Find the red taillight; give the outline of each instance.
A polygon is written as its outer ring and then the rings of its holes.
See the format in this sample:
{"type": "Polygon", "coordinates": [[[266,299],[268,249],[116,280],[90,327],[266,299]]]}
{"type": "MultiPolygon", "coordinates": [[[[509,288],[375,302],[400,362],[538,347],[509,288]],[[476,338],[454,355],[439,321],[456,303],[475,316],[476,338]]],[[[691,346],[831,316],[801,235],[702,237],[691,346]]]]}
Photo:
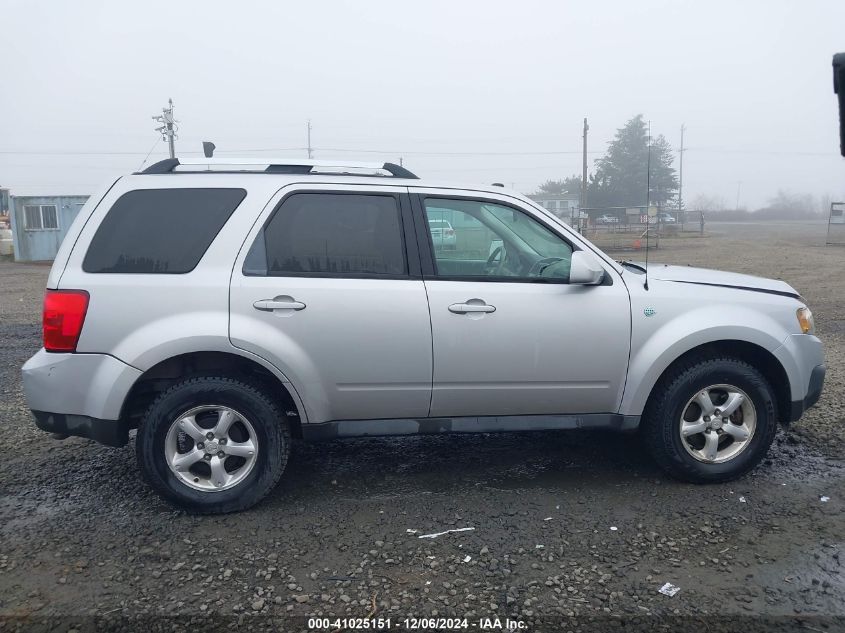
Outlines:
{"type": "Polygon", "coordinates": [[[44,297],[43,318],[43,344],[47,352],[74,352],[82,329],[89,301],[89,293],[82,290],[47,290],[44,297]]]}

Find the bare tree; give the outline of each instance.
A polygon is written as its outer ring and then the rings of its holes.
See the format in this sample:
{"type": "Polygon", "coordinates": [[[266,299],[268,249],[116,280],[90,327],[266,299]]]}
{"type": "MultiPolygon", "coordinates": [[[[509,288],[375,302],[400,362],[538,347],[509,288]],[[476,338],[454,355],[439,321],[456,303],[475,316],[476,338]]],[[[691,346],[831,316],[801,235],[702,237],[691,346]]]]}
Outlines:
{"type": "Polygon", "coordinates": [[[704,194],[697,194],[689,204],[689,209],[693,211],[722,211],[727,209],[727,204],[724,198],[717,196],[711,196],[704,194]]]}

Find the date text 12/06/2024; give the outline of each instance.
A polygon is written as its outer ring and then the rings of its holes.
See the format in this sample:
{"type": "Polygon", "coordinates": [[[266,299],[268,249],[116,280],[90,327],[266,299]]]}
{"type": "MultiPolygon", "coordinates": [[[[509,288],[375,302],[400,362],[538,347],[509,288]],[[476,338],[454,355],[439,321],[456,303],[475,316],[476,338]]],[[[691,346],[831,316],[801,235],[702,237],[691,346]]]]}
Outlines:
{"type": "Polygon", "coordinates": [[[508,618],[488,617],[480,618],[472,621],[466,618],[446,618],[425,617],[421,618],[403,618],[399,619],[385,618],[308,618],[307,629],[316,631],[345,629],[352,630],[419,630],[423,631],[438,630],[466,630],[471,629],[486,630],[518,631],[527,629],[526,623],[508,618]]]}

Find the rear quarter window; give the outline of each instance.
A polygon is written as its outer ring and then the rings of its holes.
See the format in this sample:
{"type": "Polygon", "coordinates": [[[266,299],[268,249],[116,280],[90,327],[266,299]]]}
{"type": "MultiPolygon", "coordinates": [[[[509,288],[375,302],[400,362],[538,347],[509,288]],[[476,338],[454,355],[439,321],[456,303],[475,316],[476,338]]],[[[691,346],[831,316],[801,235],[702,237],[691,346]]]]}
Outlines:
{"type": "Polygon", "coordinates": [[[247,194],[244,189],[216,188],[183,188],[179,189],[151,189],[130,191],[122,195],[113,205],[98,228],[89,246],[83,262],[83,271],[90,273],[129,273],[184,274],[194,269],[218,233],[247,194]]]}

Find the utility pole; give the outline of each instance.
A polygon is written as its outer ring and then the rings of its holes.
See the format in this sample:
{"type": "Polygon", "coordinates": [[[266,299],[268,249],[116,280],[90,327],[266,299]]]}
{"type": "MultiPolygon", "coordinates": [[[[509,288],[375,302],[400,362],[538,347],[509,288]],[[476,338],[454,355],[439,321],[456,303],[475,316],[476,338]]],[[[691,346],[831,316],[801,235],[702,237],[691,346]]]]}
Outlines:
{"type": "Polygon", "coordinates": [[[311,133],[312,127],[310,118],[307,122],[307,155],[309,159],[313,159],[313,151],[311,143],[311,133]]]}
{"type": "Polygon", "coordinates": [[[175,158],[175,148],[174,141],[178,127],[174,118],[173,111],[173,103],[172,98],[168,100],[169,106],[162,109],[162,114],[157,116],[153,116],[152,119],[162,124],[160,127],[156,128],[157,132],[161,133],[163,140],[168,141],[170,158],[175,158]]]}
{"type": "Polygon", "coordinates": [[[683,166],[684,144],[684,137],[685,125],[683,123],[680,129],[681,134],[680,141],[679,162],[680,160],[679,171],[679,180],[678,203],[678,216],[683,212],[683,202],[682,198],[683,184],[683,166]]]}
{"type": "Polygon", "coordinates": [[[735,208],[738,212],[739,208],[740,194],[742,181],[737,181],[737,191],[735,208]]]}
{"type": "Polygon", "coordinates": [[[583,154],[582,175],[581,192],[577,226],[579,233],[580,231],[582,209],[586,208],[587,204],[587,140],[589,127],[586,116],[583,121],[583,154]]]}

